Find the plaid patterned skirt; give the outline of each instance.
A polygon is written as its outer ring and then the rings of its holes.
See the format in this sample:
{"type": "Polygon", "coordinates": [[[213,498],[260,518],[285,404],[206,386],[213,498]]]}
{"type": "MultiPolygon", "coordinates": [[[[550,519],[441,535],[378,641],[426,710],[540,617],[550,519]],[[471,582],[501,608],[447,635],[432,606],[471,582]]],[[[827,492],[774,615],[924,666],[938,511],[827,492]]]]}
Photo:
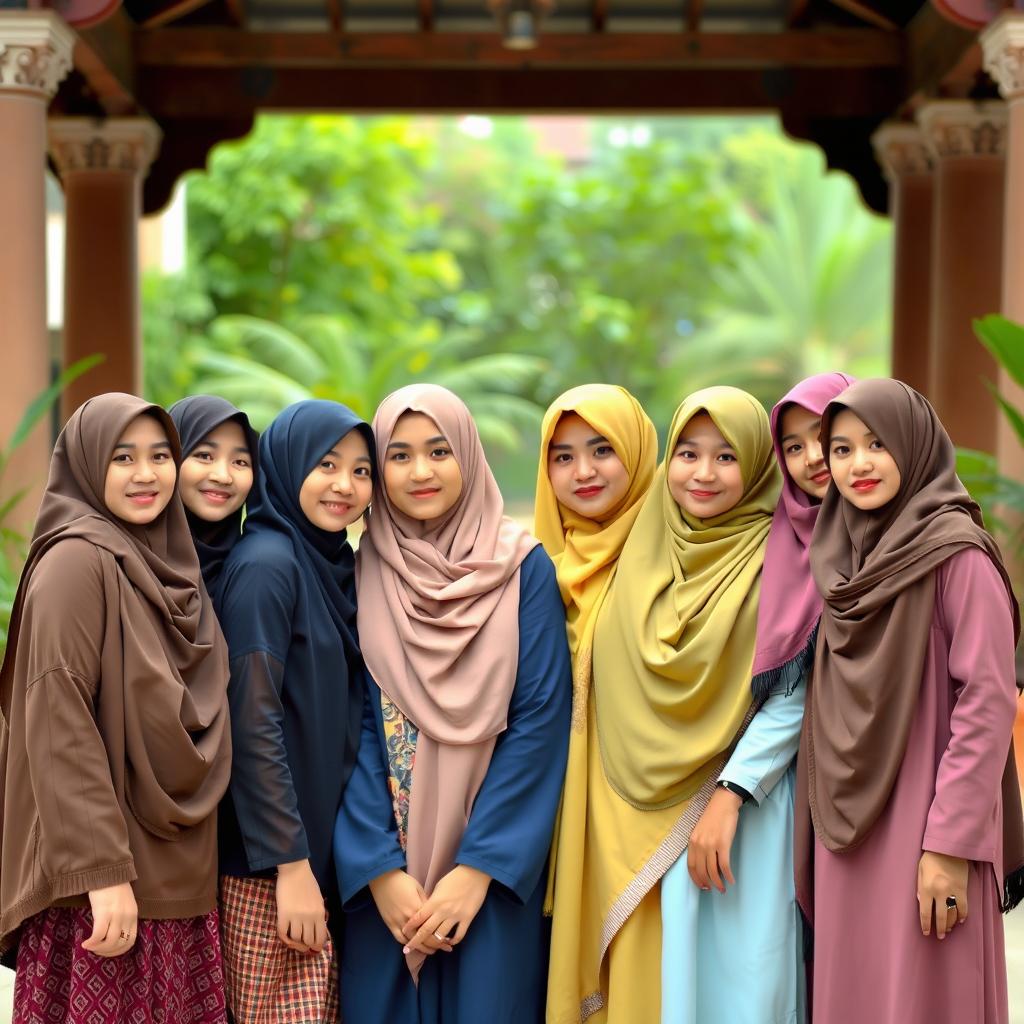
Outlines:
{"type": "Polygon", "coordinates": [[[93,930],[92,914],[88,908],[51,907],[28,920],[20,931],[12,1024],[222,1024],[226,1021],[224,980],[218,936],[218,912],[183,920],[139,920],[137,939],[131,950],[117,957],[103,958],[80,948],[93,930]]]}
{"type": "Polygon", "coordinates": [[[220,878],[221,934],[229,1008],[237,1024],[336,1024],[339,1020],[338,967],[330,935],[321,952],[305,954],[289,949],[278,938],[275,883],[269,879],[226,876],[220,878]]]}

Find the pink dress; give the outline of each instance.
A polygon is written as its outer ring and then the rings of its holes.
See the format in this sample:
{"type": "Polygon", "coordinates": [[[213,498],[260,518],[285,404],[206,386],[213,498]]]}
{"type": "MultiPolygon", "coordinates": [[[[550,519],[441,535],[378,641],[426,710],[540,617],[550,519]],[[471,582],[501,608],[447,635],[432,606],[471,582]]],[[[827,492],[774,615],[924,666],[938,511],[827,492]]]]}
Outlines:
{"type": "Polygon", "coordinates": [[[937,570],[936,600],[919,699],[904,758],[888,806],[865,842],[851,853],[831,854],[815,839],[813,1019],[818,1024],[1006,1024],[1008,1016],[1003,930],[999,906],[1003,875],[1001,784],[1016,708],[1012,626],[1003,583],[986,554],[972,548],[957,553],[937,570]],[[969,860],[968,919],[942,941],[921,934],[916,893],[917,865],[923,849],[969,860]]]}

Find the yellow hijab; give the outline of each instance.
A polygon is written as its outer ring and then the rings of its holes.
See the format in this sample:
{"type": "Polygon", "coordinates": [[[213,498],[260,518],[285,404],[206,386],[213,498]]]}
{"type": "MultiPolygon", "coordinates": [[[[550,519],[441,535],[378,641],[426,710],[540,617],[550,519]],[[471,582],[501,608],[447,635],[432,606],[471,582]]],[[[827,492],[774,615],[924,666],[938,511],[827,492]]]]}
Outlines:
{"type": "Polygon", "coordinates": [[[750,394],[731,387],[711,387],[690,395],[676,411],[670,430],[666,454],[620,558],[616,578],[603,607],[595,635],[593,680],[601,754],[609,783],[624,800],[641,809],[668,808],[691,798],[718,767],[717,760],[729,749],[751,705],[750,677],[756,638],[757,605],[765,546],[781,484],[766,411],[750,394]],[[707,412],[738,456],[745,488],[739,504],[721,515],[703,521],[682,512],[668,490],[666,471],[684,426],[700,412],[707,412]]]}
{"type": "Polygon", "coordinates": [[[606,591],[616,563],[654,477],[657,457],[657,435],[653,424],[637,400],[622,387],[602,384],[587,384],[568,390],[552,403],[543,420],[536,495],[534,532],[555,564],[558,581],[567,610],[568,637],[574,659],[586,650],[589,674],[589,654],[597,612],[606,591]],[[626,469],[631,482],[625,496],[599,521],[585,518],[558,502],[548,476],[548,448],[562,414],[575,412],[600,435],[606,438],[626,469]]]}

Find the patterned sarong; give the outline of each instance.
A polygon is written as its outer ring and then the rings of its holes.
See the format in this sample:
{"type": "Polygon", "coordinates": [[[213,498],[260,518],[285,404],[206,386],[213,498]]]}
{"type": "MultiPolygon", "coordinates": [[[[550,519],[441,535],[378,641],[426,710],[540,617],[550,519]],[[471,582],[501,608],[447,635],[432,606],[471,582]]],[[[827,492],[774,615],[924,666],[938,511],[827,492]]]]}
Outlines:
{"type": "Polygon", "coordinates": [[[237,1024],[337,1024],[339,1017],[337,966],[332,940],[329,935],[321,953],[302,954],[281,943],[277,933],[277,911],[274,882],[268,879],[225,876],[220,879],[221,933],[229,1007],[237,1024]]]}
{"type": "Polygon", "coordinates": [[[100,957],[80,947],[93,931],[92,913],[88,908],[52,907],[27,920],[20,932],[14,997],[13,1024],[200,1024],[222,1024],[226,1021],[224,979],[218,935],[218,911],[184,920],[139,920],[137,938],[131,950],[117,957],[100,957]]]}

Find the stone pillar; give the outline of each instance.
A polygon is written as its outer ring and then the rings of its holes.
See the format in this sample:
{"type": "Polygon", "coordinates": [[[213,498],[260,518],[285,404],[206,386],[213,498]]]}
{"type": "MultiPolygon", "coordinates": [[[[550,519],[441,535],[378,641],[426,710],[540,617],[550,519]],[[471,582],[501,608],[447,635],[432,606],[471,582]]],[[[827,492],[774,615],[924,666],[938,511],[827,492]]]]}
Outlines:
{"type": "MultiPolygon", "coordinates": [[[[59,84],[71,68],[74,34],[55,13],[42,10],[0,10],[0,289],[0,313],[2,317],[3,365],[0,374],[0,445],[6,447],[29,402],[51,384],[51,363],[46,318],[45,210],[46,112],[59,84]]],[[[52,439],[46,417],[28,437],[8,465],[2,481],[3,499],[24,488],[27,493],[4,524],[27,532],[31,526],[45,482],[52,439]]]]}
{"type": "Polygon", "coordinates": [[[918,111],[918,121],[936,162],[933,237],[931,323],[931,396],[940,417],[956,445],[994,453],[999,415],[985,382],[996,380],[996,363],[974,336],[971,320],[999,309],[1001,300],[1006,116],[1005,105],[998,101],[977,103],[966,101],[933,101],[918,111]]]}
{"type": "Polygon", "coordinates": [[[905,382],[927,397],[931,396],[930,368],[931,364],[931,285],[933,190],[933,163],[919,126],[908,123],[886,123],[872,137],[876,155],[889,183],[889,210],[893,223],[894,247],[892,348],[892,376],[905,382]]]}
{"type": "Polygon", "coordinates": [[[106,359],[71,384],[62,397],[62,416],[66,419],[86,398],[109,391],[141,393],[141,338],[139,313],[138,240],[142,182],[157,151],[161,133],[154,123],[144,118],[97,120],[85,118],[52,119],[49,132],[50,150],[64,185],[66,214],[64,330],[64,366],[68,366],[89,355],[101,353],[106,359]]]}

